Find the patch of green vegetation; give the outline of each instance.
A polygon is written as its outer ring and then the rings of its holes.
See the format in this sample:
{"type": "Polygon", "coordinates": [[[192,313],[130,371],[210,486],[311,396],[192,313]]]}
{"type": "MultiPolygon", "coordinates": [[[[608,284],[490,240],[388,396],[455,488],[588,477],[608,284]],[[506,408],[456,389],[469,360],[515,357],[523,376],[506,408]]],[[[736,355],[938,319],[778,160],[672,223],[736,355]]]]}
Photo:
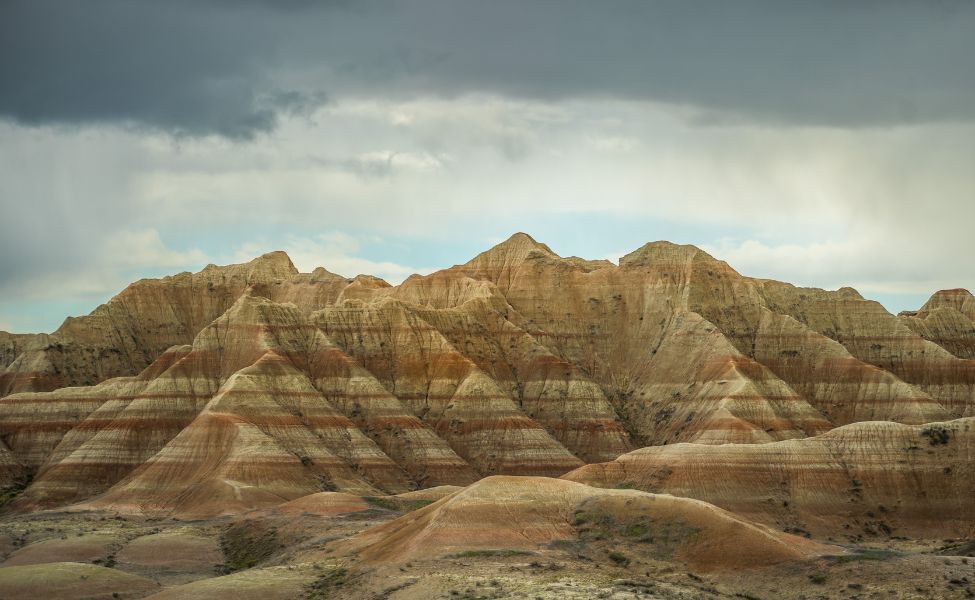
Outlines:
{"type": "Polygon", "coordinates": [[[410,512],[429,505],[436,501],[434,500],[427,499],[409,500],[399,499],[399,501],[404,508],[405,511],[410,512]]]}
{"type": "Polygon", "coordinates": [[[226,529],[221,536],[220,542],[225,558],[225,563],[222,569],[223,573],[231,573],[251,568],[271,557],[279,545],[276,533],[276,529],[258,525],[252,522],[245,522],[226,529]]]}
{"type": "Polygon", "coordinates": [[[488,600],[500,597],[494,592],[490,592],[486,593],[482,591],[471,588],[467,588],[466,590],[450,590],[449,593],[451,600],[488,600]]]}
{"type": "Polygon", "coordinates": [[[410,512],[432,504],[435,500],[423,499],[412,500],[394,497],[366,496],[362,498],[368,503],[376,507],[391,511],[400,512],[410,512]]]}
{"type": "Polygon", "coordinates": [[[949,443],[950,439],[951,430],[946,427],[939,425],[934,425],[922,430],[921,435],[929,439],[929,444],[933,446],[941,445],[945,445],[949,443]]]}
{"type": "Polygon", "coordinates": [[[623,526],[622,531],[623,535],[630,538],[640,538],[641,541],[652,541],[652,537],[648,540],[647,539],[650,533],[650,528],[648,524],[638,522],[636,523],[631,523],[623,526]]]}
{"type": "Polygon", "coordinates": [[[812,536],[811,532],[799,526],[791,526],[783,528],[783,532],[795,535],[799,535],[807,538],[811,538],[812,536]]]}
{"type": "Polygon", "coordinates": [[[480,549],[465,551],[449,555],[448,558],[470,558],[493,557],[503,557],[522,556],[533,555],[533,552],[510,549],[480,549]]]}
{"type": "Polygon", "coordinates": [[[0,489],[0,510],[10,503],[32,483],[33,477],[33,472],[28,472],[17,477],[8,485],[0,489]]]}
{"type": "Polygon", "coordinates": [[[941,555],[975,557],[975,540],[968,540],[961,543],[951,544],[937,549],[936,553],[941,555]]]}
{"type": "Polygon", "coordinates": [[[825,584],[827,580],[827,575],[821,572],[817,572],[809,575],[808,577],[810,581],[815,584],[820,585],[825,584]]]}
{"type": "Polygon", "coordinates": [[[321,491],[334,492],[339,491],[338,486],[332,481],[323,475],[317,475],[316,478],[318,483],[318,487],[321,491]]]}
{"type": "Polygon", "coordinates": [[[383,509],[397,512],[401,511],[400,505],[396,500],[386,497],[368,496],[364,496],[363,500],[372,505],[383,509]]]}
{"type": "Polygon", "coordinates": [[[672,556],[675,551],[698,533],[698,529],[679,521],[657,521],[648,516],[637,515],[621,517],[613,512],[589,509],[581,510],[575,512],[573,523],[579,534],[579,540],[584,543],[611,540],[652,544],[649,550],[657,559],[666,559],[672,556]]]}
{"type": "Polygon", "coordinates": [[[363,510],[352,512],[340,516],[340,518],[347,520],[354,521],[372,520],[382,518],[388,518],[391,516],[389,510],[378,508],[371,508],[363,510]]]}
{"type": "Polygon", "coordinates": [[[109,568],[114,568],[117,564],[115,554],[111,554],[105,559],[94,559],[91,564],[100,565],[109,568]]]}
{"type": "Polygon", "coordinates": [[[339,598],[341,593],[338,589],[348,582],[348,571],[343,568],[337,567],[327,571],[319,576],[307,589],[305,598],[309,600],[323,600],[329,598],[339,598]]]}
{"type": "Polygon", "coordinates": [[[621,553],[616,551],[612,551],[607,555],[612,561],[618,565],[623,566],[627,566],[631,560],[628,557],[621,553]]]}

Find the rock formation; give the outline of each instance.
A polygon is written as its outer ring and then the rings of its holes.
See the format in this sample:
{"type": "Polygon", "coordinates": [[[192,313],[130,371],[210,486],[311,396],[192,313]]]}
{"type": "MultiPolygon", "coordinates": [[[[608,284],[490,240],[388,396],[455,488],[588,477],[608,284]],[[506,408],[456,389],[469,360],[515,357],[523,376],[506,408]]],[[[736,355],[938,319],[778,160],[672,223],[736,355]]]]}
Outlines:
{"type": "Polygon", "coordinates": [[[666,553],[670,559],[686,563],[703,570],[733,569],[808,559],[822,555],[838,553],[842,550],[779,532],[751,523],[704,502],[631,490],[601,490],[571,482],[535,477],[496,477],[484,479],[433,504],[351,538],[338,546],[338,552],[355,555],[368,562],[402,563],[417,559],[447,557],[454,554],[503,549],[529,552],[556,542],[565,542],[594,533],[604,535],[611,529],[630,530],[631,537],[643,537],[644,551],[666,553]]]}
{"type": "Polygon", "coordinates": [[[867,422],[844,426],[817,437],[766,444],[709,446],[692,443],[639,449],[607,463],[588,465],[566,475],[566,479],[603,487],[627,487],[700,499],[759,522],[794,531],[859,540],[865,536],[971,537],[975,535],[975,419],[966,418],[946,422],[912,426],[886,422],[867,422]]]}
{"type": "Polygon", "coordinates": [[[961,359],[975,359],[975,298],[969,290],[959,289],[938,291],[919,311],[901,318],[906,326],[925,339],[935,343],[961,359]]]}
{"type": "MultiPolygon", "coordinates": [[[[219,267],[211,264],[196,274],[184,273],[160,279],[144,279],[134,283],[87,316],[67,319],[56,332],[20,342],[23,346],[15,360],[8,360],[5,350],[3,365],[8,368],[0,375],[0,395],[24,391],[47,391],[67,386],[90,385],[112,377],[137,374],[171,346],[190,343],[199,331],[225,312],[248,288],[260,295],[293,303],[307,310],[335,300],[350,281],[321,269],[309,274],[299,274],[284,252],[270,252],[248,263],[219,267]]],[[[0,338],[5,347],[9,343],[0,338]]]]}
{"type": "MultiPolygon", "coordinates": [[[[975,370],[972,295],[962,290],[941,291],[913,316],[894,316],[848,287],[834,292],[745,277],[695,247],[650,242],[614,263],[561,257],[526,234],[519,234],[463,264],[393,286],[367,274],[348,279],[321,269],[299,274],[284,252],[271,252],[248,263],[136,282],[86,317],[70,318],[53,335],[0,336],[4,369],[0,376],[0,482],[19,511],[74,504],[192,516],[208,516],[261,508],[321,491],[386,494],[443,485],[467,485],[489,474],[558,476],[587,464],[606,463],[637,448],[690,442],[727,448],[806,448],[800,440],[852,423],[883,421],[917,425],[975,415],[975,370]]],[[[861,430],[874,444],[890,436],[873,425],[861,430]]]]}

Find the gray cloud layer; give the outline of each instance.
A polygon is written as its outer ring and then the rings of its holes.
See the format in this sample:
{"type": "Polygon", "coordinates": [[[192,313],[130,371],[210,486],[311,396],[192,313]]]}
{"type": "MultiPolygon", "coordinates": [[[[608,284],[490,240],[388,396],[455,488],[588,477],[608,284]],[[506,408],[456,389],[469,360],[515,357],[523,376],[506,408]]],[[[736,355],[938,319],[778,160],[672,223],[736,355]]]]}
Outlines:
{"type": "Polygon", "coordinates": [[[273,129],[282,115],[311,110],[329,97],[382,94],[387,97],[484,93],[548,100],[581,97],[644,99],[688,105],[703,119],[849,127],[975,120],[975,83],[970,60],[975,54],[975,3],[946,0],[935,2],[639,2],[525,1],[459,2],[444,0],[393,2],[217,1],[27,1],[0,2],[0,115],[25,124],[113,123],[158,129],[181,135],[219,135],[243,140],[273,129]]]}

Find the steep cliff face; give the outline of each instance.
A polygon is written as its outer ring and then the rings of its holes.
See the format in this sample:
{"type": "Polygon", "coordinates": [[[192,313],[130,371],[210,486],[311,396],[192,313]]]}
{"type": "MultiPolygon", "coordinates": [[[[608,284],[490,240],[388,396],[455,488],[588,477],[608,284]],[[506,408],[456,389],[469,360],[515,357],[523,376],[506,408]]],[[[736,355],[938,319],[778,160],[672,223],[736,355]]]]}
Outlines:
{"type": "MultiPolygon", "coordinates": [[[[0,337],[6,368],[0,376],[2,390],[15,391],[0,400],[0,448],[7,485],[25,473],[35,479],[12,505],[20,510],[90,501],[120,507],[205,514],[255,507],[333,487],[357,493],[392,493],[438,485],[465,485],[492,474],[557,476],[588,463],[608,462],[639,447],[691,442],[733,448],[819,436],[838,426],[872,420],[916,424],[948,421],[975,412],[975,361],[966,354],[972,335],[972,299],[963,289],[937,293],[916,315],[895,317],[849,288],[831,292],[746,277],[695,247],[653,241],[613,263],[561,257],[523,233],[465,263],[427,276],[413,275],[397,287],[365,274],[348,279],[321,269],[301,275],[283,252],[269,253],[249,263],[137,282],[86,317],[70,319],[53,335],[0,337]]],[[[884,437],[884,429],[867,429],[863,436],[884,437]]]]}
{"type": "Polygon", "coordinates": [[[868,422],[844,426],[817,437],[768,444],[711,446],[688,444],[643,448],[603,464],[588,465],[566,475],[566,479],[603,487],[627,487],[700,499],[760,522],[796,531],[809,531],[822,536],[844,536],[855,542],[866,536],[971,537],[975,532],[975,465],[975,420],[969,418],[912,426],[886,422],[868,422]]]}

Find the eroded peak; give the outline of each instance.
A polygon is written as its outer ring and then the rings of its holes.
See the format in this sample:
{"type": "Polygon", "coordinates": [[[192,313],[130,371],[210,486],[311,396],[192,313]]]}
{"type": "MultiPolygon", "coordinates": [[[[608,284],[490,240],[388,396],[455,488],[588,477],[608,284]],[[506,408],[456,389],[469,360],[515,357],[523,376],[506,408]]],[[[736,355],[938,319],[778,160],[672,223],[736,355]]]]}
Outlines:
{"type": "Polygon", "coordinates": [[[475,257],[469,264],[477,262],[486,262],[511,264],[522,261],[532,254],[537,253],[557,258],[559,256],[545,244],[539,242],[526,233],[519,232],[514,234],[507,239],[475,257]]]}
{"type": "Polygon", "coordinates": [[[645,266],[655,263],[667,262],[671,263],[678,262],[687,262],[699,257],[715,261],[711,256],[696,246],[678,244],[660,239],[659,241],[649,242],[620,258],[619,265],[623,267],[645,266]]]}
{"type": "Polygon", "coordinates": [[[956,288],[936,291],[918,312],[918,316],[923,316],[930,311],[941,308],[952,308],[964,314],[970,318],[975,319],[975,297],[969,290],[962,288],[956,288]]]}

